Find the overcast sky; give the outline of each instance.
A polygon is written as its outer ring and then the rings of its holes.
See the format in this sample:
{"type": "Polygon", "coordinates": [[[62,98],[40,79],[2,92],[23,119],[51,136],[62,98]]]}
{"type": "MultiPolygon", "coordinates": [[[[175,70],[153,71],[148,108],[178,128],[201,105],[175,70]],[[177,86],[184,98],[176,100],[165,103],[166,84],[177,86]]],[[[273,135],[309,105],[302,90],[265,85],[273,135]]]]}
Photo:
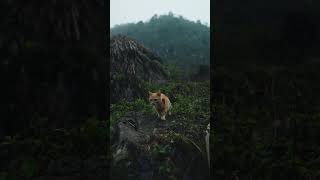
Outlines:
{"type": "Polygon", "coordinates": [[[210,24],[210,0],[110,0],[110,28],[117,24],[120,24],[132,22],[145,21],[151,18],[155,14],[161,15],[162,14],[166,14],[170,11],[176,15],[181,15],[187,19],[195,21],[199,20],[203,23],[210,24]]]}

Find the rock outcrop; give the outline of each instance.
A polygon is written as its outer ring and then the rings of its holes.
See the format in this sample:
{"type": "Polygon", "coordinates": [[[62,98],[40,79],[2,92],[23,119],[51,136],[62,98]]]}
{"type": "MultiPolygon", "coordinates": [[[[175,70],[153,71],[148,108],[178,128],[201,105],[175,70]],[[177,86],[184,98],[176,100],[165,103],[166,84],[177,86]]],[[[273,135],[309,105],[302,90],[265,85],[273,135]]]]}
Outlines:
{"type": "Polygon", "coordinates": [[[176,139],[170,139],[170,130],[172,130],[172,121],[179,121],[179,117],[171,116],[171,121],[165,121],[159,120],[156,116],[148,115],[138,112],[128,112],[126,116],[121,119],[115,126],[111,127],[111,143],[112,161],[111,168],[112,176],[122,179],[130,177],[134,179],[152,180],[153,179],[169,179],[168,174],[159,174],[159,168],[161,169],[162,164],[168,164],[172,163],[176,165],[175,173],[179,178],[177,179],[208,179],[208,169],[205,157],[195,150],[194,144],[176,139]],[[163,144],[164,148],[156,149],[163,144]]]}

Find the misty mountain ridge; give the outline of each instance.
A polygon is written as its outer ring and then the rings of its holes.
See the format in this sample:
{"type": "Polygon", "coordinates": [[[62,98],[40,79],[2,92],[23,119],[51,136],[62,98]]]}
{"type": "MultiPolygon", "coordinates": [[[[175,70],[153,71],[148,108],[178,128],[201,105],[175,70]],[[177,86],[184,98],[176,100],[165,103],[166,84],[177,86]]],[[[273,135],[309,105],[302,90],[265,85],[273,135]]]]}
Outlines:
{"type": "Polygon", "coordinates": [[[140,21],[136,23],[130,23],[114,26],[111,30],[111,34],[115,35],[118,34],[122,34],[135,39],[137,41],[152,51],[163,59],[164,64],[173,64],[185,70],[198,70],[199,66],[204,65],[209,66],[210,62],[210,27],[199,20],[195,22],[187,19],[181,16],[174,15],[171,11],[167,14],[163,15],[155,15],[149,20],[145,22],[140,21]]]}

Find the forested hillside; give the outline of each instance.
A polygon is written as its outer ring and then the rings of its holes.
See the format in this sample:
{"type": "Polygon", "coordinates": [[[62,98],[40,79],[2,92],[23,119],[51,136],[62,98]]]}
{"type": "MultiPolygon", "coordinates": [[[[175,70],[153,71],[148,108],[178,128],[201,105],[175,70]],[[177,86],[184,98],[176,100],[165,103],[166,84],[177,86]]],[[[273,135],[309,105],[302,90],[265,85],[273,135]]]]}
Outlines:
{"type": "Polygon", "coordinates": [[[197,70],[200,65],[209,65],[210,59],[210,27],[201,23],[200,21],[195,22],[188,20],[181,16],[177,16],[170,13],[166,15],[154,15],[149,21],[145,22],[132,23],[117,25],[110,30],[114,34],[123,34],[135,39],[149,48],[162,58],[165,63],[175,64],[179,67],[190,70],[197,70]]]}

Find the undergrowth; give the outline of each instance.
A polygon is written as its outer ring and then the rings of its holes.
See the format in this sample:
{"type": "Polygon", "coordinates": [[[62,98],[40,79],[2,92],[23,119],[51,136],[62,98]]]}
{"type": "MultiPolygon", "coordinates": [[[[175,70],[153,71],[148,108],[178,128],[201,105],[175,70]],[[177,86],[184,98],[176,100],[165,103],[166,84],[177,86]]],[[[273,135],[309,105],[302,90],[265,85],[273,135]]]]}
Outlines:
{"type": "MultiPolygon", "coordinates": [[[[172,104],[172,113],[181,118],[185,118],[185,120],[190,122],[195,121],[198,119],[207,119],[209,122],[210,110],[209,83],[207,82],[197,83],[193,82],[187,83],[182,83],[170,82],[163,86],[163,85],[152,84],[144,81],[144,86],[152,92],[155,92],[159,90],[163,93],[168,96],[172,104]]],[[[146,114],[151,114],[155,112],[152,107],[148,101],[147,96],[145,99],[139,98],[133,101],[134,102],[129,102],[124,99],[120,100],[116,104],[111,104],[110,109],[111,114],[110,117],[110,125],[113,125],[127,113],[131,111],[142,112],[146,114]]]]}
{"type": "Polygon", "coordinates": [[[89,157],[98,157],[107,159],[108,157],[106,144],[109,133],[106,122],[100,121],[94,118],[90,118],[79,127],[75,127],[70,129],[61,128],[59,129],[51,129],[35,125],[18,134],[11,136],[6,136],[0,145],[1,154],[7,159],[2,159],[6,165],[1,167],[0,172],[0,180],[31,179],[39,176],[45,171],[49,161],[61,158],[69,157],[73,157],[76,159],[85,159],[89,157]],[[3,151],[6,149],[10,151],[3,151]]]}
{"type": "MultiPolygon", "coordinates": [[[[205,131],[209,122],[210,114],[210,109],[209,82],[196,82],[180,83],[172,81],[162,85],[144,82],[144,85],[147,95],[147,91],[155,92],[159,90],[163,93],[168,96],[172,104],[172,115],[167,117],[167,122],[166,132],[162,135],[160,139],[157,139],[157,143],[151,144],[151,151],[153,158],[157,159],[154,171],[156,177],[163,178],[176,179],[178,178],[177,174],[183,173],[183,168],[187,168],[187,171],[191,171],[188,167],[193,165],[178,164],[172,161],[172,153],[180,149],[184,149],[185,157],[191,157],[195,164],[197,157],[205,161],[204,165],[207,165],[206,161],[205,135],[205,131]]],[[[139,98],[132,102],[121,100],[116,103],[111,105],[111,110],[110,125],[113,126],[130,111],[141,112],[146,115],[157,117],[152,107],[148,101],[148,97],[143,98],[139,98]]]]}

